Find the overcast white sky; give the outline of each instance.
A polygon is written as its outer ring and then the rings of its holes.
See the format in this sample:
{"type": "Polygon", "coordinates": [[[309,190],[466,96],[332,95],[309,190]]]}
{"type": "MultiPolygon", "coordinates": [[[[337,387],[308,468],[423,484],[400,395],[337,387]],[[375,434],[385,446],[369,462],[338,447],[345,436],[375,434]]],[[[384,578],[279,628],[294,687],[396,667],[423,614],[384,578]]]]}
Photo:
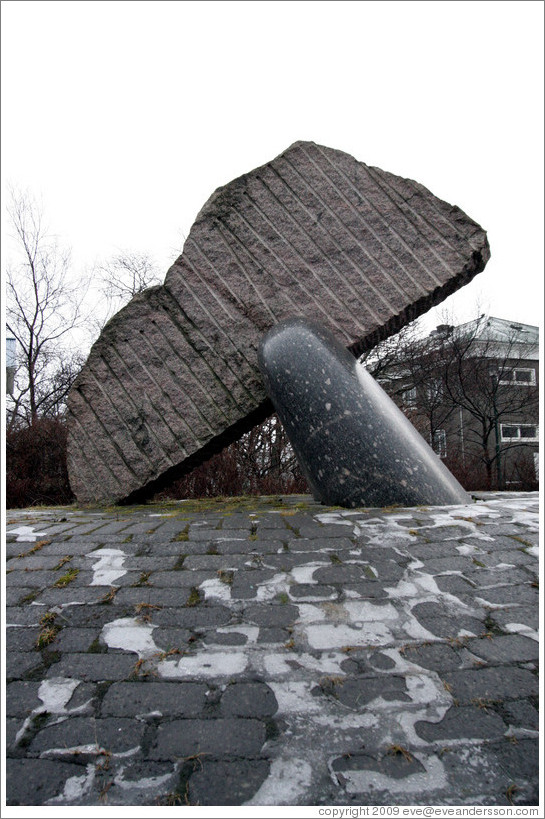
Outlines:
{"type": "Polygon", "coordinates": [[[2,0],[2,179],[41,196],[51,229],[73,250],[75,276],[120,249],[148,252],[165,272],[176,258],[199,210],[216,188],[275,157],[297,139],[310,140],[351,153],[360,161],[421,182],[439,197],[460,207],[487,230],[493,256],[484,272],[446,303],[460,320],[474,317],[478,302],[484,313],[540,325],[543,312],[543,4],[541,0],[508,2],[409,2],[251,2],[114,2],[2,0]]]}

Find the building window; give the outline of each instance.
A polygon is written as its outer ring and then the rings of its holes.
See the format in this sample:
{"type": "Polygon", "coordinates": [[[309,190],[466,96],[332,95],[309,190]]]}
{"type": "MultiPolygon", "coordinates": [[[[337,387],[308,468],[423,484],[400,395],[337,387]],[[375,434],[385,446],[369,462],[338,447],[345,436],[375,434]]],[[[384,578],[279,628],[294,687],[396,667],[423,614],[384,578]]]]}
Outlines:
{"type": "Polygon", "coordinates": [[[408,388],[403,391],[402,396],[403,405],[407,408],[416,408],[417,404],[417,391],[416,387],[411,387],[413,388],[408,388]]]}
{"type": "Polygon", "coordinates": [[[441,458],[446,458],[447,454],[446,435],[446,431],[443,429],[436,429],[433,434],[433,440],[432,445],[433,449],[437,455],[441,458]]]}
{"type": "Polygon", "coordinates": [[[443,396],[443,383],[441,379],[432,379],[426,386],[426,392],[427,398],[429,402],[435,402],[441,400],[443,396]]]}
{"type": "Polygon", "coordinates": [[[499,383],[503,385],[519,385],[536,386],[536,374],[534,368],[515,368],[508,372],[504,372],[499,383]]]}
{"type": "Polygon", "coordinates": [[[536,425],[526,424],[501,424],[501,440],[505,442],[538,442],[538,428],[536,425]]]}

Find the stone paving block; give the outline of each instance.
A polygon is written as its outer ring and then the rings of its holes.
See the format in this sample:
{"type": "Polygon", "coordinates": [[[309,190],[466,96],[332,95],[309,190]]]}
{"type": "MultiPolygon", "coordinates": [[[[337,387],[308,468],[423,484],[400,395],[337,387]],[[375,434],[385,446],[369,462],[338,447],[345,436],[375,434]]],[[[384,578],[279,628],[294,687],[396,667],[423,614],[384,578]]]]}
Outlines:
{"type": "Polygon", "coordinates": [[[21,627],[7,629],[5,639],[6,650],[10,652],[15,652],[36,651],[36,641],[40,632],[40,628],[29,628],[21,627]]]}
{"type": "MultiPolygon", "coordinates": [[[[364,788],[358,789],[358,777],[350,776],[358,772],[375,772],[383,777],[396,780],[405,779],[420,773],[425,773],[425,768],[419,760],[412,756],[408,759],[401,754],[386,753],[379,758],[362,752],[357,752],[346,754],[333,760],[331,766],[341,784],[347,782],[352,793],[362,793],[364,788]]],[[[367,781],[367,776],[363,781],[367,781]]]]}
{"type": "Polygon", "coordinates": [[[271,570],[266,569],[262,570],[248,570],[244,572],[240,572],[235,575],[231,588],[231,594],[234,599],[248,599],[255,598],[260,587],[273,577],[275,573],[271,570]]]}
{"type": "Polygon", "coordinates": [[[404,657],[408,662],[416,664],[428,669],[436,671],[440,674],[444,671],[458,669],[461,664],[461,658],[459,652],[450,646],[444,643],[437,643],[408,647],[404,653],[404,657]]]}
{"type": "MultiPolygon", "coordinates": [[[[192,541],[202,541],[211,542],[217,540],[221,530],[215,529],[201,528],[197,526],[191,526],[187,535],[187,540],[192,541]]],[[[243,531],[234,530],[229,533],[229,537],[234,538],[247,539],[250,531],[242,530],[243,531]]]]}
{"type": "Polygon", "coordinates": [[[407,692],[406,680],[402,677],[393,675],[382,676],[378,679],[366,678],[332,679],[326,675],[320,680],[319,684],[324,694],[332,695],[348,708],[359,710],[364,708],[367,704],[380,697],[387,701],[410,702],[411,698],[407,692]]]}
{"type": "MultiPolygon", "coordinates": [[[[116,606],[113,602],[103,603],[99,602],[95,604],[83,606],[78,604],[65,606],[51,607],[51,611],[60,611],[59,620],[63,628],[96,628],[101,629],[105,623],[109,622],[123,616],[133,616],[135,609],[131,606],[116,606]]],[[[96,587],[101,593],[103,597],[108,594],[110,590],[103,587],[96,587]]]]}
{"type": "Polygon", "coordinates": [[[507,586],[514,584],[519,584],[528,582],[531,578],[529,572],[523,567],[518,569],[514,567],[508,568],[497,568],[493,569],[479,568],[474,565],[474,569],[464,572],[466,578],[477,586],[479,590],[507,586]]]}
{"type": "Polygon", "coordinates": [[[134,682],[117,682],[109,687],[102,702],[101,711],[101,717],[129,717],[137,714],[142,716],[160,712],[162,716],[168,717],[185,716],[196,716],[202,713],[206,704],[207,685],[202,683],[180,682],[132,681],[134,682]]]}
{"type": "Polygon", "coordinates": [[[267,778],[270,768],[270,761],[265,759],[218,761],[205,759],[200,766],[196,768],[189,781],[189,788],[188,792],[190,804],[206,806],[219,805],[241,805],[250,800],[267,778]]]}
{"type": "Polygon", "coordinates": [[[173,588],[179,589],[180,593],[185,593],[188,587],[198,587],[201,583],[210,578],[213,574],[211,571],[201,570],[188,571],[183,568],[179,570],[158,572],[153,573],[153,587],[173,588]]]}
{"type": "Polygon", "coordinates": [[[517,700],[505,704],[503,710],[505,720],[508,724],[530,730],[539,731],[539,713],[529,701],[525,700],[517,700]]]}
{"type": "Polygon", "coordinates": [[[6,793],[8,794],[7,805],[43,805],[50,799],[62,794],[66,782],[70,779],[82,776],[82,767],[68,762],[39,759],[8,759],[6,763],[6,793]]]}
{"type": "Polygon", "coordinates": [[[210,572],[214,572],[220,569],[230,569],[243,570],[248,559],[246,555],[232,554],[228,556],[221,555],[210,555],[188,555],[184,561],[184,569],[191,570],[201,570],[210,572]]]}
{"type": "Polygon", "coordinates": [[[538,694],[538,681],[536,675],[528,670],[514,666],[500,665],[502,666],[485,667],[474,670],[447,671],[443,677],[449,685],[453,697],[459,704],[470,703],[475,700],[494,701],[500,701],[519,698],[538,694]]]}
{"type": "MultiPolygon", "coordinates": [[[[86,653],[91,646],[97,642],[101,631],[100,627],[88,628],[76,628],[68,626],[60,629],[55,638],[54,644],[54,648],[62,652],[86,653]]],[[[106,650],[105,644],[102,644],[102,649],[106,650]]]]}
{"type": "Polygon", "coordinates": [[[123,654],[119,653],[99,654],[74,654],[66,654],[56,663],[49,668],[46,674],[47,678],[56,677],[65,677],[88,681],[121,680],[128,678],[133,671],[137,657],[134,653],[123,654]]]}
{"type": "Polygon", "coordinates": [[[274,715],[278,709],[278,704],[274,693],[270,687],[264,683],[256,682],[245,683],[240,681],[227,686],[221,698],[220,704],[222,716],[227,717],[251,717],[260,718],[274,715]]]}
{"type": "Polygon", "coordinates": [[[248,623],[266,627],[286,627],[294,624],[299,617],[299,610],[297,606],[290,604],[275,604],[269,603],[246,604],[244,608],[244,620],[248,623]]]}
{"type": "Polygon", "coordinates": [[[485,630],[484,622],[468,615],[451,616],[443,614],[444,608],[437,603],[426,602],[415,605],[412,609],[411,612],[425,628],[438,637],[451,638],[457,638],[461,633],[468,632],[476,636],[482,634],[485,630]]]}
{"type": "Polygon", "coordinates": [[[442,742],[447,740],[476,738],[483,739],[493,739],[501,737],[508,728],[498,714],[476,706],[457,707],[453,705],[443,719],[439,722],[418,721],[415,725],[415,731],[421,738],[429,742],[442,742]]]}
{"type": "MultiPolygon", "coordinates": [[[[467,571],[479,570],[473,560],[473,556],[469,557],[459,555],[454,556],[426,559],[426,570],[431,573],[436,574],[453,571],[462,573],[467,577],[467,571]]],[[[479,555],[475,555],[476,559],[479,559],[479,555]]]]}
{"type": "Polygon", "coordinates": [[[156,556],[155,554],[148,556],[136,555],[127,557],[123,563],[123,567],[128,570],[132,570],[140,572],[152,572],[172,570],[177,562],[177,554],[156,556]]]}
{"type": "Polygon", "coordinates": [[[339,549],[349,549],[354,548],[354,545],[348,537],[338,536],[334,539],[323,537],[320,535],[314,538],[303,537],[294,539],[289,541],[289,550],[295,552],[304,552],[317,553],[321,551],[335,551],[339,549]]]}
{"type": "Polygon", "coordinates": [[[153,618],[154,623],[161,626],[175,626],[187,629],[213,628],[227,624],[231,618],[231,612],[228,608],[221,606],[207,606],[202,605],[198,606],[180,609],[172,607],[168,608],[164,608],[154,613],[153,618]]]}
{"type": "Polygon", "coordinates": [[[516,744],[508,742],[495,743],[492,750],[507,781],[516,784],[522,780],[534,782],[537,786],[539,765],[539,744],[537,739],[519,739],[516,744]]]}
{"type": "Polygon", "coordinates": [[[362,567],[352,564],[350,565],[333,565],[326,567],[316,569],[313,573],[313,579],[319,583],[330,584],[359,583],[365,576],[362,567]]]}
{"type": "Polygon", "coordinates": [[[115,595],[115,602],[116,606],[127,605],[135,606],[144,603],[156,606],[185,606],[189,600],[191,595],[191,588],[189,584],[185,585],[176,583],[169,587],[158,587],[154,585],[143,585],[136,587],[120,588],[115,595]]]}
{"type": "Polygon", "coordinates": [[[6,715],[12,717],[26,717],[36,708],[43,705],[42,701],[38,696],[38,692],[40,684],[38,681],[14,681],[6,686],[6,715]]]}
{"type": "Polygon", "coordinates": [[[350,525],[341,525],[337,524],[325,525],[317,524],[309,525],[306,521],[298,525],[293,523],[298,530],[300,538],[306,538],[331,539],[336,540],[340,538],[350,539],[352,534],[350,525]]]}
{"type": "Polygon", "coordinates": [[[6,588],[5,599],[5,604],[8,606],[16,606],[35,599],[41,592],[40,588],[36,586],[27,586],[25,587],[10,587],[6,588]]]}
{"type": "Polygon", "coordinates": [[[259,755],[266,738],[266,724],[258,719],[242,718],[221,718],[219,719],[195,719],[173,720],[158,727],[156,747],[151,750],[150,755],[154,758],[161,759],[185,757],[195,754],[205,754],[213,757],[259,755]]]}
{"type": "Polygon", "coordinates": [[[470,594],[474,590],[475,586],[470,583],[469,580],[456,575],[438,575],[435,579],[438,586],[441,591],[458,596],[461,594],[470,594]]]}
{"type": "Polygon", "coordinates": [[[192,635],[191,631],[188,629],[176,628],[162,628],[160,627],[153,630],[153,640],[158,647],[166,651],[172,648],[177,648],[181,649],[188,642],[192,635]]]}
{"type": "Polygon", "coordinates": [[[513,586],[503,586],[500,588],[494,588],[480,589],[476,591],[475,596],[485,601],[485,603],[493,606],[498,604],[505,605],[512,603],[519,605],[538,605],[538,590],[532,587],[529,582],[525,584],[517,584],[513,586]]]}
{"type": "Polygon", "coordinates": [[[487,554],[477,556],[482,563],[493,568],[501,565],[516,566],[535,566],[537,562],[536,558],[518,549],[498,552],[491,552],[487,554]]]}
{"type": "Polygon", "coordinates": [[[226,515],[221,518],[222,522],[222,530],[232,529],[240,531],[249,530],[253,525],[257,525],[256,521],[251,517],[249,515],[233,513],[230,515],[226,515]]]}
{"type": "Polygon", "coordinates": [[[83,745],[97,746],[113,753],[127,752],[134,748],[139,746],[142,740],[145,726],[136,720],[119,718],[99,719],[86,717],[72,716],[67,720],[53,725],[47,725],[36,733],[30,744],[30,753],[43,754],[59,748],[64,754],[68,750],[83,745]]]}
{"type": "Polygon", "coordinates": [[[334,587],[316,583],[318,584],[291,584],[289,590],[289,595],[291,599],[297,601],[320,600],[327,600],[336,599],[340,592],[334,587]]]}
{"type": "Polygon", "coordinates": [[[509,607],[493,609],[490,613],[491,619],[501,628],[507,631],[510,624],[521,624],[533,630],[537,631],[539,627],[539,613],[536,606],[513,605],[509,607]]]}
{"type": "Polygon", "coordinates": [[[21,626],[38,626],[41,618],[47,608],[40,606],[29,606],[24,607],[14,606],[9,606],[5,608],[5,618],[6,628],[21,626]]]}
{"type": "Polygon", "coordinates": [[[438,542],[433,541],[428,543],[423,540],[418,539],[405,544],[406,551],[414,558],[425,560],[429,558],[452,557],[460,555],[455,546],[460,545],[458,541],[450,540],[446,540],[438,542]]]}
{"type": "Polygon", "coordinates": [[[287,630],[279,628],[265,628],[261,627],[259,631],[257,642],[259,644],[266,644],[264,643],[282,645],[286,646],[292,641],[292,634],[287,630]]]}
{"type": "Polygon", "coordinates": [[[40,652],[12,652],[10,655],[10,661],[9,668],[6,672],[6,679],[21,679],[35,672],[43,666],[43,660],[40,652]]]}
{"type": "Polygon", "coordinates": [[[241,632],[234,631],[232,632],[207,631],[203,641],[208,645],[228,645],[232,646],[245,645],[248,641],[247,635],[241,632]]]}
{"type": "Polygon", "coordinates": [[[357,584],[343,584],[343,589],[345,594],[352,593],[361,598],[366,599],[384,599],[389,597],[389,593],[386,590],[383,585],[376,581],[373,581],[366,577],[364,582],[357,584]]]}
{"type": "Polygon", "coordinates": [[[525,662],[539,659],[539,644],[535,641],[526,637],[514,634],[494,636],[490,639],[472,640],[468,642],[467,647],[475,654],[490,663],[525,662]]]}

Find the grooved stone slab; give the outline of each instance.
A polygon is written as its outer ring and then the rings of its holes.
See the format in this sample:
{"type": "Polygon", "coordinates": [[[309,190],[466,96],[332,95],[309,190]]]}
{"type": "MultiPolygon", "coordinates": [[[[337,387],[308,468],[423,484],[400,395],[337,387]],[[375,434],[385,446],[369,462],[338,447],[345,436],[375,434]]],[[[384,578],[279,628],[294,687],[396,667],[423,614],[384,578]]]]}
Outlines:
{"type": "Polygon", "coordinates": [[[202,462],[273,412],[256,365],[259,340],[276,322],[299,315],[321,323],[355,354],[365,351],[470,281],[488,262],[489,250],[485,232],[459,209],[436,198],[422,185],[363,164],[347,154],[307,142],[298,142],[271,162],[217,190],[198,214],[180,257],[168,272],[164,284],[139,294],[105,326],[68,398],[68,463],[71,486],[80,503],[141,499],[202,462]]]}

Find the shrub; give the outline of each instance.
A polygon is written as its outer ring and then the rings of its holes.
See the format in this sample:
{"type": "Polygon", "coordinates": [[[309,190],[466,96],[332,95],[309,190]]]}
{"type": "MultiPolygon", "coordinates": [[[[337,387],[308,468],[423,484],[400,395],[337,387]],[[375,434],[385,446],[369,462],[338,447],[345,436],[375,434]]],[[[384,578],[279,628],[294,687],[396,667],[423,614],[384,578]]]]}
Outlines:
{"type": "Polygon", "coordinates": [[[6,431],[6,508],[22,507],[43,504],[50,505],[71,503],[74,497],[69,485],[66,461],[66,425],[62,418],[40,418],[31,426],[6,431]]]}

